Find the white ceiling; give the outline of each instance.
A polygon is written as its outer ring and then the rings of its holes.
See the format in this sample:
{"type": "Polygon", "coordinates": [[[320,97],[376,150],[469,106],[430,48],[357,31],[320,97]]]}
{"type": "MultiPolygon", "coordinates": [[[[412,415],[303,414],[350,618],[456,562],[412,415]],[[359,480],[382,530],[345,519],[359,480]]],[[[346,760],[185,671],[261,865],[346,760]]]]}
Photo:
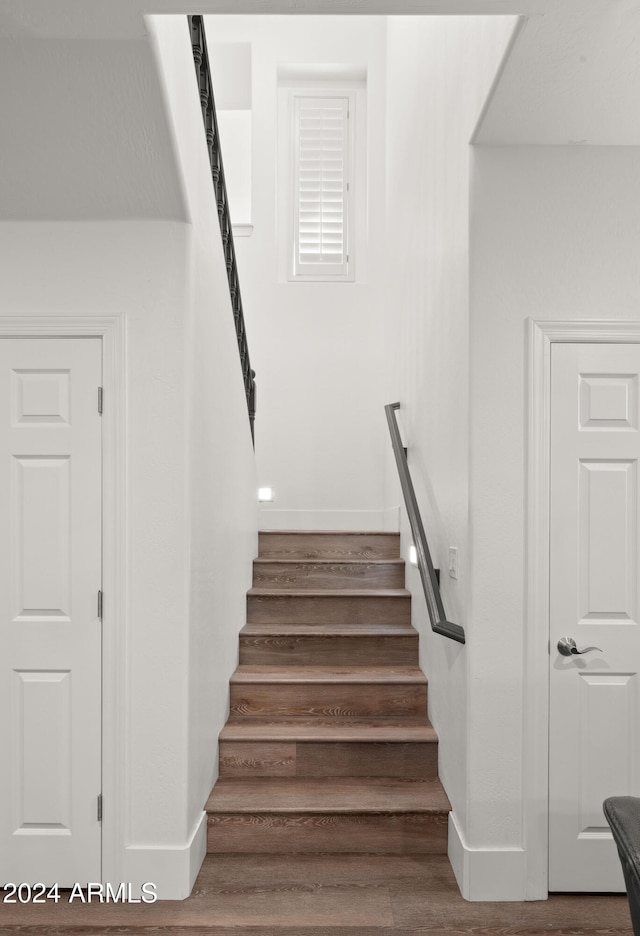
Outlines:
{"type": "Polygon", "coordinates": [[[578,9],[558,3],[556,8],[542,16],[533,16],[524,23],[485,114],[474,142],[489,144],[640,145],[640,2],[636,0],[611,0],[606,5],[585,3],[578,9]]]}
{"type": "MultiPolygon", "coordinates": [[[[294,15],[317,14],[379,14],[383,15],[428,14],[541,13],[556,7],[590,5],[594,0],[200,0],[192,6],[189,0],[0,0],[0,37],[12,38],[141,38],[144,34],[142,16],[146,13],[185,13],[290,14],[294,15]]],[[[612,0],[595,0],[598,4],[606,7],[612,0]]]]}
{"type": "MultiPolygon", "coordinates": [[[[56,219],[185,218],[185,208],[159,79],[144,20],[144,13],[190,12],[185,0],[0,0],[0,220],[56,219]]],[[[197,0],[201,13],[471,14],[522,14],[528,17],[515,42],[477,133],[476,142],[486,144],[532,143],[640,144],[640,0],[197,0]]]]}

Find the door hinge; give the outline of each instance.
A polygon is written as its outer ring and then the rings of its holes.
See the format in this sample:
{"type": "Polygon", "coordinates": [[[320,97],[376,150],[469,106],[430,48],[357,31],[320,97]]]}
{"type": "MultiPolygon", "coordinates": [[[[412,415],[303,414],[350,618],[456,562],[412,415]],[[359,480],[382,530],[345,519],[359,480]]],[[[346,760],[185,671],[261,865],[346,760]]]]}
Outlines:
{"type": "Polygon", "coordinates": [[[102,794],[99,794],[97,800],[97,819],[100,823],[102,821],[103,809],[103,798],[102,794]]]}
{"type": "Polygon", "coordinates": [[[100,620],[102,620],[103,614],[103,592],[99,589],[97,596],[97,615],[100,620]]]}
{"type": "Polygon", "coordinates": [[[98,388],[98,413],[101,414],[103,413],[103,389],[100,385],[98,388]]]}

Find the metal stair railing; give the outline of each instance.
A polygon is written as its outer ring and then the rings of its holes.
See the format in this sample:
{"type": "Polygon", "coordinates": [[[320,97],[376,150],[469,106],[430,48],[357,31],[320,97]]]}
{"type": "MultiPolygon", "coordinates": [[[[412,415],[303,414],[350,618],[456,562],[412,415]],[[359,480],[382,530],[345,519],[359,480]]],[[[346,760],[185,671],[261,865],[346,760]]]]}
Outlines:
{"type": "Polygon", "coordinates": [[[408,465],[406,451],[402,442],[395,413],[400,407],[400,402],[384,406],[391,436],[392,445],[418,560],[418,565],[427,605],[432,631],[463,644],[465,643],[465,632],[461,625],[450,622],[446,618],[438,580],[433,564],[408,465]]]}
{"type": "Polygon", "coordinates": [[[254,426],[256,410],[256,395],[255,372],[251,367],[247,340],[237,264],[218,128],[203,17],[199,15],[188,15],[188,20],[195,67],[212,178],[216,200],[230,294],[252,437],[254,441],[254,426]]]}

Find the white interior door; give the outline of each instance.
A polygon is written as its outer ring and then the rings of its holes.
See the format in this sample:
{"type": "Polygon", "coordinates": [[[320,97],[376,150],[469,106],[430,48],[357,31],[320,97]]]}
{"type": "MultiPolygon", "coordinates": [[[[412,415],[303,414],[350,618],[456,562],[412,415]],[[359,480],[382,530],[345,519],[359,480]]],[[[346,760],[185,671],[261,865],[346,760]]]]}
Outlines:
{"type": "Polygon", "coordinates": [[[640,665],[639,574],[640,438],[639,426],[640,344],[552,344],[551,357],[550,654],[550,891],[625,891],[619,859],[602,810],[602,800],[611,795],[640,795],[638,669],[640,665]],[[578,652],[596,646],[585,653],[564,655],[557,649],[560,638],[574,639],[578,652]]]}
{"type": "Polygon", "coordinates": [[[98,338],[0,338],[0,707],[3,718],[3,755],[0,761],[0,882],[58,883],[63,886],[101,879],[101,839],[96,802],[101,789],[101,626],[97,604],[101,581],[101,420],[97,404],[97,389],[101,382],[102,341],[98,338]]]}

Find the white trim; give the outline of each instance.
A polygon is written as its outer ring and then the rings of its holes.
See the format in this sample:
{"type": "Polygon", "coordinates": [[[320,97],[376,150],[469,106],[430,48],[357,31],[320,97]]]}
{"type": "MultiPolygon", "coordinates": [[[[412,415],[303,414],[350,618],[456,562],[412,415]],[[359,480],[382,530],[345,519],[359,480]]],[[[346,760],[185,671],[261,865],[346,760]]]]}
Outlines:
{"type": "Polygon", "coordinates": [[[124,877],[120,878],[131,885],[133,893],[138,894],[143,883],[154,883],[159,900],[185,900],[190,895],[207,850],[207,813],[202,812],[189,839],[184,845],[174,846],[128,846],[125,854],[124,877]]]}
{"type": "Polygon", "coordinates": [[[548,753],[549,731],[549,514],[550,469],[549,450],[550,414],[551,345],[555,342],[588,343],[640,343],[640,321],[593,321],[553,322],[528,319],[528,410],[526,468],[525,531],[526,555],[524,705],[523,733],[524,741],[523,828],[526,853],[525,899],[546,899],[548,892],[548,866],[549,764],[548,753]]]}
{"type": "Polygon", "coordinates": [[[481,849],[471,848],[466,841],[453,812],[449,814],[448,837],[448,856],[462,895],[467,901],[523,901],[525,890],[526,856],[523,847],[481,849]]]}
{"type": "Polygon", "coordinates": [[[400,528],[400,507],[375,510],[296,510],[274,509],[262,503],[259,508],[259,530],[322,530],[326,531],[343,530],[398,532],[400,528]]]}
{"type": "Polygon", "coordinates": [[[103,701],[102,748],[103,772],[102,881],[118,882],[125,880],[121,875],[124,840],[126,792],[125,777],[125,748],[126,676],[125,672],[127,619],[126,590],[126,526],[127,522],[125,488],[126,477],[125,360],[125,317],[121,314],[97,316],[0,316],[0,335],[18,337],[102,337],[104,403],[103,418],[103,591],[105,595],[103,621],[103,701]]]}
{"type": "Polygon", "coordinates": [[[306,63],[302,64],[277,64],[277,81],[279,87],[288,88],[316,88],[320,86],[330,87],[335,86],[343,88],[366,88],[367,82],[367,67],[350,64],[324,63],[306,63]]]}

